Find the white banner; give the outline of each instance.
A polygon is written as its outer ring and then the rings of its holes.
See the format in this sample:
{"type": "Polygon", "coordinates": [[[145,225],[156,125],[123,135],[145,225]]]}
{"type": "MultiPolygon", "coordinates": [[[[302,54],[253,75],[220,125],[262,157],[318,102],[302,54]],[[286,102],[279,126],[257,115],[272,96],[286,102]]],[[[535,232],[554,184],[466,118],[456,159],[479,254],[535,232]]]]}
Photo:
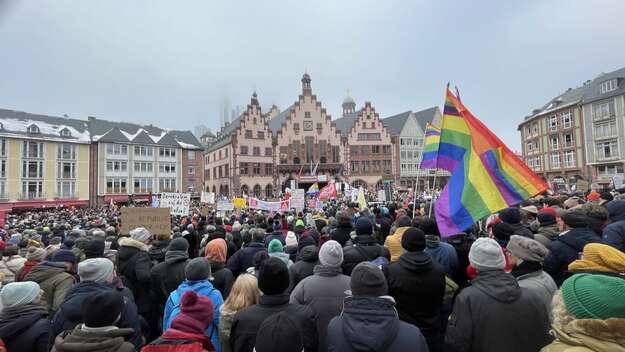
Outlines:
{"type": "Polygon", "coordinates": [[[298,211],[302,211],[305,207],[305,190],[303,189],[293,189],[291,193],[290,204],[290,208],[294,208],[298,211]]]}
{"type": "Polygon", "coordinates": [[[162,208],[170,208],[170,214],[184,216],[189,215],[190,195],[189,193],[161,193],[160,206],[162,208]]]}
{"type": "Polygon", "coordinates": [[[385,190],[381,189],[383,190],[378,190],[377,194],[378,202],[386,202],[386,194],[385,190]]]}
{"type": "Polygon", "coordinates": [[[221,200],[217,202],[217,210],[220,211],[230,211],[234,210],[234,206],[233,203],[228,200],[221,200]]]}
{"type": "Polygon", "coordinates": [[[211,192],[203,192],[205,191],[201,192],[201,201],[202,203],[213,204],[215,203],[215,193],[211,192]]]}
{"type": "Polygon", "coordinates": [[[248,207],[251,209],[258,209],[267,211],[280,212],[289,210],[289,200],[286,200],[274,202],[263,201],[256,198],[248,198],[248,207]]]}

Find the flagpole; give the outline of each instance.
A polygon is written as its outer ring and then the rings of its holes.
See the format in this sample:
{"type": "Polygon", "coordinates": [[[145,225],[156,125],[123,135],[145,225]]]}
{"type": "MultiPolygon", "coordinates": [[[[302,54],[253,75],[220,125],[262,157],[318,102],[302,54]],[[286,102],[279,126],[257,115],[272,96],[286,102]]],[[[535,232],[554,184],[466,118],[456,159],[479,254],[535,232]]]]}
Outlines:
{"type": "MultiPolygon", "coordinates": [[[[434,196],[433,192],[432,192],[429,210],[428,211],[428,217],[431,217],[434,200],[434,196]]],[[[436,168],[435,171],[435,175],[433,181],[433,189],[436,189],[436,183],[438,171],[438,168],[436,168]]]]}
{"type": "Polygon", "coordinates": [[[420,173],[418,170],[417,175],[415,185],[413,192],[413,205],[412,214],[412,218],[414,218],[415,209],[416,203],[416,199],[418,187],[420,173]]]}

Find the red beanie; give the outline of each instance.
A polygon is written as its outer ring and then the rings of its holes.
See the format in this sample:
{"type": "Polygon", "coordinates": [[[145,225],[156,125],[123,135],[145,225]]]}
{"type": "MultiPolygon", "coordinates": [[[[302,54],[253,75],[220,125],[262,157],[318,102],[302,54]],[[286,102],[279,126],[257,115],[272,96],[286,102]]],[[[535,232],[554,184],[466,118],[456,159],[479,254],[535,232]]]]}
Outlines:
{"type": "Polygon", "coordinates": [[[555,208],[550,207],[546,207],[539,210],[538,214],[548,214],[554,217],[555,219],[557,216],[557,212],[555,208]]]}
{"type": "Polygon", "coordinates": [[[198,333],[202,334],[212,322],[213,318],[213,305],[210,299],[206,296],[198,295],[192,291],[187,291],[182,295],[180,306],[180,312],[173,320],[171,324],[171,328],[190,333],[198,333]]]}
{"type": "Polygon", "coordinates": [[[591,192],[587,195],[587,200],[590,201],[598,201],[600,198],[600,194],[597,192],[593,192],[595,191],[591,192]]]}

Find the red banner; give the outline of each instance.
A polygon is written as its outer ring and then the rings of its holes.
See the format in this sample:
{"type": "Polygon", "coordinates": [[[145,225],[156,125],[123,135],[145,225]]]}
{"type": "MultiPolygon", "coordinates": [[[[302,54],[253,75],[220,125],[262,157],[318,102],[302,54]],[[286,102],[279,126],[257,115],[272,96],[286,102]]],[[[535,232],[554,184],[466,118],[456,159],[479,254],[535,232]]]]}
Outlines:
{"type": "Polygon", "coordinates": [[[337,198],[337,194],[336,187],[334,182],[330,182],[330,183],[321,189],[318,197],[320,201],[324,201],[337,198]]]}

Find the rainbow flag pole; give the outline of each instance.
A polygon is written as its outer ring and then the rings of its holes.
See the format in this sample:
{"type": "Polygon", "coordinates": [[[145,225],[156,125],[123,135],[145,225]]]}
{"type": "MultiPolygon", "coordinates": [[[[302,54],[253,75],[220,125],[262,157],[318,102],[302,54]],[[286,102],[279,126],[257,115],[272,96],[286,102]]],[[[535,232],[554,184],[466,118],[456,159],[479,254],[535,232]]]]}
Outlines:
{"type": "MultiPolygon", "coordinates": [[[[435,169],[435,173],[433,183],[433,188],[435,188],[438,171],[438,167],[437,162],[440,139],[441,129],[435,126],[431,123],[428,123],[426,127],[425,134],[425,138],[424,149],[420,166],[420,169],[435,169]]],[[[431,217],[432,206],[434,199],[432,198],[428,212],[428,217],[431,217]]],[[[429,180],[428,183],[428,190],[429,188],[429,180]]],[[[426,174],[426,180],[428,179],[426,174]]]]}

